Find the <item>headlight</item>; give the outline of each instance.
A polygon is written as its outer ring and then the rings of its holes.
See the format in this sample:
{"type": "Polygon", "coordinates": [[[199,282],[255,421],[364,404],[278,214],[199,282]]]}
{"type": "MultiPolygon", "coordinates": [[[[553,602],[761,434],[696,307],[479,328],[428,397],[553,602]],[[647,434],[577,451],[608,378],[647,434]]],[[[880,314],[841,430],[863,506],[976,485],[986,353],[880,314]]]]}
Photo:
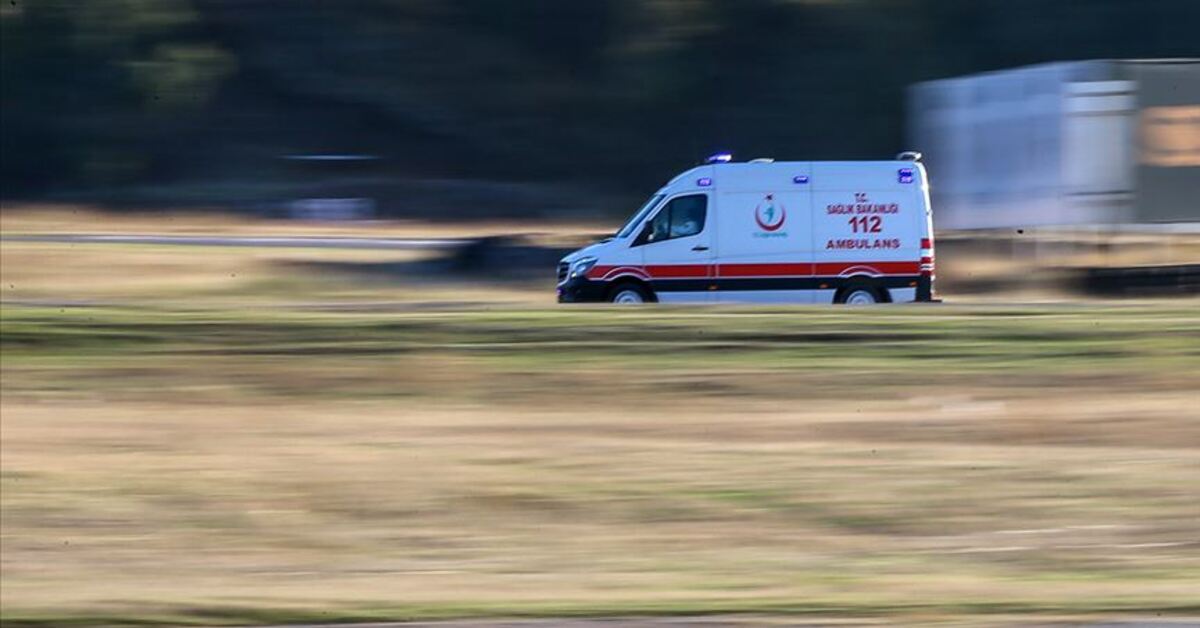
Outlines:
{"type": "Polygon", "coordinates": [[[597,262],[597,258],[589,256],[581,258],[575,261],[571,266],[569,275],[572,277],[577,277],[585,275],[597,262]]]}

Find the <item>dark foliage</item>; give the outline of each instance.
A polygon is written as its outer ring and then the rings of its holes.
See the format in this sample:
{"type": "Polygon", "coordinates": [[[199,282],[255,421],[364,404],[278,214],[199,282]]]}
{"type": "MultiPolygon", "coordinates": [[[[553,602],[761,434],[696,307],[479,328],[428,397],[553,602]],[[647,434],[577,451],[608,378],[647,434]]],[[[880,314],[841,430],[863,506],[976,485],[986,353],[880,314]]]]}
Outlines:
{"type": "Polygon", "coordinates": [[[353,181],[456,179],[582,185],[637,194],[713,149],[797,159],[870,158],[892,154],[903,147],[903,89],[914,81],[1027,64],[1070,59],[1197,56],[1200,3],[1195,0],[419,0],[272,1],[268,0],[7,0],[2,11],[2,167],[0,175],[5,198],[63,195],[102,200],[153,187],[161,200],[182,203],[268,198],[303,185],[353,186],[353,181]],[[385,158],[371,173],[313,173],[289,167],[282,154],[363,152],[385,158]]]}

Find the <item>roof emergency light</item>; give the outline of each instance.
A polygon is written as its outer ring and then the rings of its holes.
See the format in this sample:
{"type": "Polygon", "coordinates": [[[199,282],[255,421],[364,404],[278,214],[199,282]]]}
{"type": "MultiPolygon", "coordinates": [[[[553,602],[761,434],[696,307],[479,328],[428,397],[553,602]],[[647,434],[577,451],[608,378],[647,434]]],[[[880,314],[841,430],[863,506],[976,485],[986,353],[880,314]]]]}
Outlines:
{"type": "Polygon", "coordinates": [[[707,157],[704,161],[705,164],[728,163],[732,160],[732,153],[718,153],[707,157]]]}

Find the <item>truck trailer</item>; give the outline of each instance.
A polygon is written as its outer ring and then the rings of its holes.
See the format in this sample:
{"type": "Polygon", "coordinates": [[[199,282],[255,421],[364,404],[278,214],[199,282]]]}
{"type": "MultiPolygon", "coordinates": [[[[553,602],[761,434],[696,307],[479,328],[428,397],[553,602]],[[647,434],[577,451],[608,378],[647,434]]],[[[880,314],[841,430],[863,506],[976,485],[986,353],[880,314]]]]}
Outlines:
{"type": "Polygon", "coordinates": [[[1101,60],[1061,62],[919,83],[910,88],[908,98],[908,142],[922,149],[927,166],[938,175],[931,192],[940,230],[1096,225],[1129,226],[1162,223],[1200,223],[1200,59],[1169,60],[1101,60]]]}

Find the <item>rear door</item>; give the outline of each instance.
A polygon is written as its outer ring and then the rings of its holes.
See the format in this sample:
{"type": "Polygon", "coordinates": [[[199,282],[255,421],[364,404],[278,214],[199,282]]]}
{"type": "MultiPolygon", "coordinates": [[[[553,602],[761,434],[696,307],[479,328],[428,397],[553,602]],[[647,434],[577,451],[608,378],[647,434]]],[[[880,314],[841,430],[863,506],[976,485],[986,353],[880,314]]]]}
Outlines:
{"type": "Polygon", "coordinates": [[[712,300],[710,288],[713,276],[713,236],[715,226],[712,218],[711,195],[706,192],[689,192],[677,195],[667,200],[649,220],[635,242],[633,247],[641,249],[645,270],[651,279],[650,283],[660,302],[707,302],[712,300]]]}

